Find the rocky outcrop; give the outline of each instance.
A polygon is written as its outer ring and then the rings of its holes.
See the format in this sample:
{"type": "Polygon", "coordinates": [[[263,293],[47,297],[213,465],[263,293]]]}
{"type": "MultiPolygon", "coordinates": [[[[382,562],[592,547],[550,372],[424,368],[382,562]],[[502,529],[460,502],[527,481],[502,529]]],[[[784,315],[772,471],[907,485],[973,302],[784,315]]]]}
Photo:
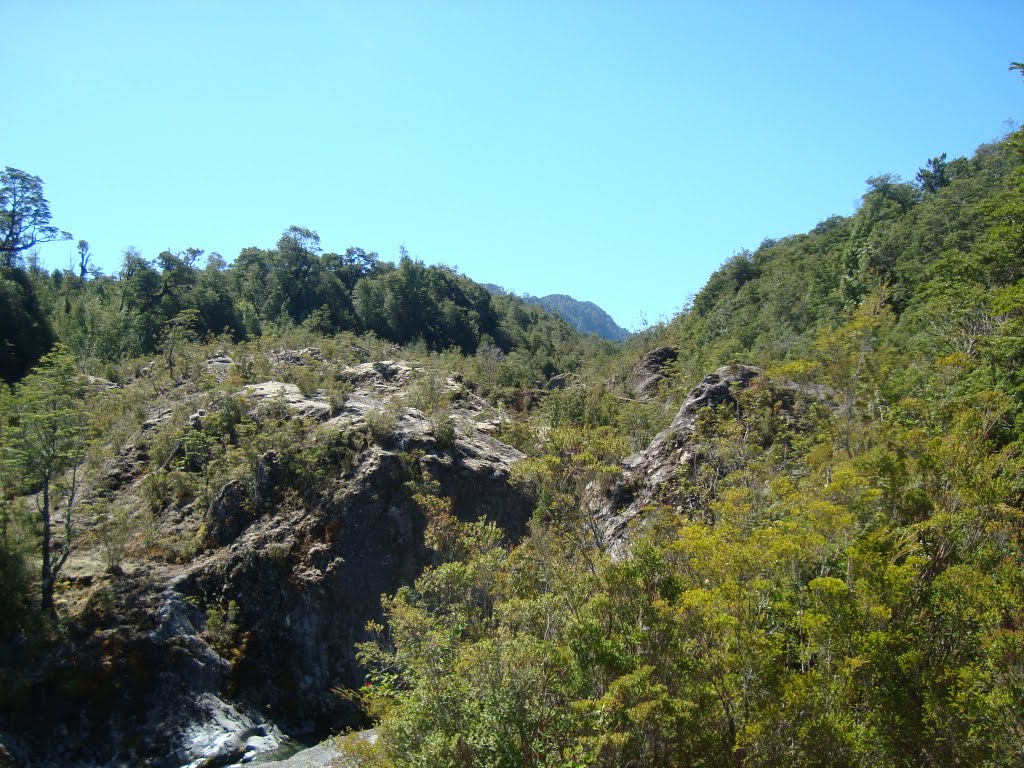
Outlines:
{"type": "Polygon", "coordinates": [[[261,765],[277,768],[355,768],[361,764],[359,758],[352,755],[348,745],[353,744],[358,747],[360,742],[376,742],[377,732],[373,729],[345,736],[344,740],[333,738],[286,757],[277,758],[272,754],[265,760],[261,760],[261,765]]]}
{"type": "MultiPolygon", "coordinates": [[[[271,711],[290,731],[319,731],[357,722],[358,713],[333,690],[359,687],[363,675],[355,657],[356,644],[369,639],[364,630],[367,621],[381,619],[379,598],[412,581],[431,557],[422,540],[426,519],[411,499],[405,484],[425,474],[438,484],[441,494],[451,499],[453,512],[467,521],[483,515],[499,523],[512,539],[524,535],[531,502],[508,484],[510,468],[522,455],[482,433],[460,432],[450,447],[440,446],[428,418],[410,408],[396,423],[394,434],[382,443],[366,442],[349,467],[307,493],[303,504],[282,510],[277,507],[217,531],[219,550],[211,557],[194,564],[173,583],[172,588],[206,602],[236,601],[238,657],[232,668],[231,683],[238,697],[262,711],[271,711]]],[[[324,440],[347,441],[360,418],[357,407],[325,426],[324,440]]],[[[231,510],[246,508],[242,499],[232,499],[225,504],[231,510]]]]}
{"type": "Polygon", "coordinates": [[[625,460],[622,476],[611,489],[590,500],[591,510],[600,522],[606,543],[613,552],[621,554],[627,548],[631,527],[640,523],[646,511],[656,507],[667,508],[692,517],[700,517],[706,514],[698,499],[687,491],[686,481],[706,459],[706,447],[702,444],[698,428],[700,416],[709,408],[726,407],[741,415],[739,392],[756,386],[761,389],[767,406],[782,419],[797,423],[810,406],[819,402],[826,393],[823,389],[769,380],[761,369],[746,364],[722,367],[709,375],[691,391],[668,428],[656,436],[648,447],[625,460]]]}
{"type": "Polygon", "coordinates": [[[665,371],[668,365],[675,362],[678,356],[678,348],[671,346],[663,346],[647,352],[635,366],[627,378],[626,385],[628,390],[641,400],[653,400],[658,397],[661,382],[666,378],[665,371]]]}
{"type": "Polygon", "coordinates": [[[204,638],[205,614],[196,603],[165,585],[165,570],[146,566],[116,575],[106,574],[91,580],[81,606],[76,606],[62,644],[46,649],[24,650],[38,655],[19,660],[35,673],[31,678],[13,677],[3,689],[7,727],[20,736],[27,753],[35,753],[31,765],[130,765],[181,766],[239,746],[233,742],[247,730],[271,734],[274,729],[260,712],[229,704],[216,696],[229,679],[230,665],[204,638]]]}
{"type": "MultiPolygon", "coordinates": [[[[524,535],[532,510],[531,500],[509,483],[511,468],[523,455],[476,427],[491,423],[487,405],[448,380],[454,400],[445,425],[398,400],[414,380],[414,370],[404,363],[388,361],[354,366],[340,373],[353,389],[333,413],[318,394],[305,396],[293,385],[273,381],[247,387],[243,394],[258,416],[262,404],[273,402],[303,422],[309,453],[265,450],[250,476],[223,485],[208,508],[169,506],[158,523],[165,536],[176,535],[190,520],[202,520],[189,544],[195,552],[181,562],[130,560],[115,574],[86,563],[61,598],[69,635],[33,658],[7,654],[3,668],[33,669],[5,691],[0,706],[0,730],[14,735],[34,766],[77,765],[224,766],[273,748],[287,733],[320,735],[362,722],[353,701],[337,692],[360,687],[364,674],[356,658],[356,644],[368,640],[366,622],[383,620],[380,598],[415,579],[433,555],[424,542],[425,514],[412,497],[411,487],[427,484],[451,500],[452,513],[467,521],[485,516],[501,525],[511,541],[524,535]],[[386,431],[367,423],[385,407],[391,420],[386,431]]],[[[106,487],[113,498],[131,499],[143,479],[144,451],[133,447],[113,462],[106,487]]],[[[210,413],[196,410],[182,428],[202,431],[210,413]]]]}
{"type": "Polygon", "coordinates": [[[258,415],[261,409],[270,404],[279,403],[300,417],[318,420],[324,420],[330,416],[330,405],[325,402],[304,396],[297,385],[274,381],[245,386],[244,394],[247,399],[254,403],[254,414],[258,415]]]}

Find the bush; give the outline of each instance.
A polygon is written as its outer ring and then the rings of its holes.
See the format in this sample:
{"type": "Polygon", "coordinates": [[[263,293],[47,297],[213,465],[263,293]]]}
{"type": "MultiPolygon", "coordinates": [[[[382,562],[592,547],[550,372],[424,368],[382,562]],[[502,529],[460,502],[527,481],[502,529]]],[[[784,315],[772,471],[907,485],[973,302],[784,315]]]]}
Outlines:
{"type": "Polygon", "coordinates": [[[110,510],[106,502],[98,502],[94,505],[93,512],[96,516],[98,524],[96,529],[104,562],[109,571],[118,571],[125,557],[136,527],[132,518],[128,511],[123,508],[110,510]]]}
{"type": "Polygon", "coordinates": [[[384,407],[371,409],[364,414],[364,419],[371,437],[378,442],[388,439],[394,435],[401,412],[400,406],[396,406],[393,402],[384,407]]]}
{"type": "Polygon", "coordinates": [[[439,446],[443,448],[449,448],[454,444],[456,437],[456,428],[454,420],[448,412],[439,412],[430,418],[431,427],[435,438],[439,446]]]}
{"type": "Polygon", "coordinates": [[[238,617],[239,613],[236,601],[231,600],[225,609],[215,606],[209,607],[207,611],[207,620],[206,633],[211,645],[217,652],[226,657],[230,656],[235,649],[235,645],[239,632],[238,617]]]}

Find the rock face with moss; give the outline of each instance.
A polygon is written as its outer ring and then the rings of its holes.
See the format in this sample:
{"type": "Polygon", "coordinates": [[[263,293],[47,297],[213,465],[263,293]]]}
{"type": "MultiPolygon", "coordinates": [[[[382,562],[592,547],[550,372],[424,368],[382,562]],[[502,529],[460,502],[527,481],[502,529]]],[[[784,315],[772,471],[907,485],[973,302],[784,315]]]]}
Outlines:
{"type": "MultiPolygon", "coordinates": [[[[296,385],[272,381],[247,385],[243,407],[235,407],[242,424],[274,418],[279,439],[252,455],[250,470],[211,488],[207,498],[174,499],[173,488],[154,504],[150,547],[166,553],[175,540],[177,556],[129,558],[109,571],[87,548],[74,563],[60,606],[68,625],[67,638],[16,662],[33,675],[11,674],[3,710],[9,713],[4,740],[42,766],[80,762],[165,766],[226,764],[274,746],[285,733],[320,733],[360,723],[358,710],[343,692],[362,684],[363,674],[355,658],[356,644],[367,639],[366,622],[381,619],[380,598],[413,580],[433,556],[423,541],[428,511],[413,497],[426,494],[449,499],[452,513],[468,521],[484,516],[500,524],[512,541],[524,535],[531,510],[530,500],[509,484],[510,469],[522,454],[482,431],[492,417],[485,404],[452,380],[433,382],[432,397],[414,396],[420,373],[404,363],[384,361],[343,368],[344,401],[329,402],[322,391],[302,393],[296,385]],[[428,407],[438,397],[447,403],[442,416],[428,407]]],[[[145,505],[161,463],[152,454],[165,449],[180,466],[209,441],[226,440],[223,414],[231,402],[215,398],[183,420],[172,438],[154,439],[175,429],[169,411],[156,412],[107,470],[107,502],[145,505]]]]}

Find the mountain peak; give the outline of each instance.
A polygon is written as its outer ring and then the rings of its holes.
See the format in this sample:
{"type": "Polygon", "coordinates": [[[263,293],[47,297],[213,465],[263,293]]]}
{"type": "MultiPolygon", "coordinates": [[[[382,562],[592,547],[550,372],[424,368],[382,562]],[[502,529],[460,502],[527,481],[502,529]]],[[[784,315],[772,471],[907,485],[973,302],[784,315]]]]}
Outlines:
{"type": "MultiPolygon", "coordinates": [[[[612,317],[598,305],[590,301],[582,301],[566,294],[551,294],[541,297],[526,294],[521,297],[526,302],[538,305],[549,311],[559,315],[567,322],[581,332],[586,334],[595,333],[603,339],[614,341],[622,341],[630,336],[630,332],[618,325],[612,317]]],[[[485,284],[486,289],[497,295],[509,293],[505,288],[493,284],[485,284]]]]}

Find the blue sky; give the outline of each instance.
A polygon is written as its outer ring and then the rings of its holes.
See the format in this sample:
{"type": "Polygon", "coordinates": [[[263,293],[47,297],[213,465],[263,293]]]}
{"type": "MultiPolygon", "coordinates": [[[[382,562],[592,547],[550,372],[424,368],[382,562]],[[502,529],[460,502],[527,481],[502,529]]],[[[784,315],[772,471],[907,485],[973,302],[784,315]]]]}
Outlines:
{"type": "MultiPolygon", "coordinates": [[[[1024,59],[1024,1],[947,2],[380,2],[151,2],[3,0],[0,68],[9,89],[0,126],[0,162],[43,177],[55,224],[90,242],[102,269],[115,272],[127,245],[154,259],[160,251],[199,247],[232,260],[244,246],[272,247],[284,229],[293,224],[317,230],[327,251],[357,245],[394,261],[401,243],[416,257],[522,293],[565,293],[598,303],[628,328],[672,316],[726,258],[767,238],[805,231],[831,214],[852,214],[870,176],[892,171],[908,179],[934,154],[969,155],[977,145],[997,139],[1024,113],[1024,82],[1007,64],[1024,59]]],[[[49,266],[66,265],[74,243],[49,244],[42,255],[49,266]]]]}

